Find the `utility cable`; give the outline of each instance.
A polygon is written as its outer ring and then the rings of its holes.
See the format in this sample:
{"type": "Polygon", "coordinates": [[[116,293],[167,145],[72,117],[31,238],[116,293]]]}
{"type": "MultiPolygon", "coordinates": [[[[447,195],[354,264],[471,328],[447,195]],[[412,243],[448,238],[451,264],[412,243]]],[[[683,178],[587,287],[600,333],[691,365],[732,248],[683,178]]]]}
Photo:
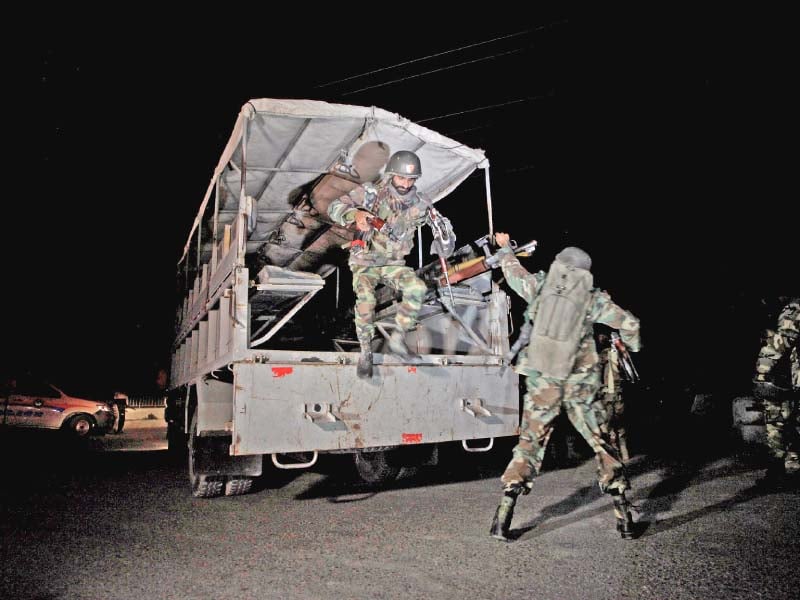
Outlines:
{"type": "Polygon", "coordinates": [[[437,53],[406,61],[359,74],[336,80],[315,86],[317,88],[322,88],[359,78],[375,74],[380,72],[437,57],[501,40],[523,35],[535,30],[526,30],[482,41],[437,53]]]}

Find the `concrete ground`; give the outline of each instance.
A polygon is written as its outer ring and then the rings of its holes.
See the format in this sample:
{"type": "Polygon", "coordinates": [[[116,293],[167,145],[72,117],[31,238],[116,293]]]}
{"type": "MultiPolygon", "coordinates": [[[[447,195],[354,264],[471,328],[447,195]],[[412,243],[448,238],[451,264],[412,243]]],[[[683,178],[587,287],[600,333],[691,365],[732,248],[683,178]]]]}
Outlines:
{"type": "Polygon", "coordinates": [[[121,433],[112,433],[102,436],[92,436],[88,442],[90,449],[98,451],[150,451],[167,449],[166,433],[167,429],[163,406],[153,408],[127,408],[126,413],[126,420],[121,433]]]}
{"type": "Polygon", "coordinates": [[[795,599],[800,588],[800,495],[797,490],[763,490],[754,484],[763,473],[762,456],[745,448],[713,444],[699,436],[664,436],[663,443],[637,447],[628,469],[641,537],[622,541],[615,530],[610,500],[598,491],[593,458],[581,460],[573,467],[554,465],[543,471],[530,495],[521,498],[512,525],[513,542],[504,544],[488,536],[489,523],[500,496],[499,477],[512,449],[506,440],[484,455],[467,455],[457,445],[444,449],[439,466],[405,470],[395,483],[371,488],[352,482],[348,455],[325,455],[310,471],[278,471],[267,459],[250,495],[204,500],[191,496],[185,460],[162,450],[127,452],[162,443],[163,423],[157,419],[133,419],[123,434],[97,439],[98,446],[63,447],[61,436],[19,435],[5,439],[0,492],[0,538],[2,545],[1,591],[14,600],[163,599],[314,600],[435,598],[439,600],[531,598],[538,600],[584,599],[707,600],[795,599]]]}

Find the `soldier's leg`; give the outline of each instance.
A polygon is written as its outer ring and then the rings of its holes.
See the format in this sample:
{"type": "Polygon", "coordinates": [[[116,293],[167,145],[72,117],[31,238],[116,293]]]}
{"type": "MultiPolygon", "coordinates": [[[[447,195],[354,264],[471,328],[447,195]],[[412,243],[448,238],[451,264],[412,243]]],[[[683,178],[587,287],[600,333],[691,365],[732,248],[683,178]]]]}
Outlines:
{"type": "MultiPolygon", "coordinates": [[[[615,427],[614,408],[615,393],[599,392],[600,402],[604,408],[603,413],[598,413],[597,416],[599,429],[606,439],[615,449],[619,450],[617,442],[617,432],[615,427]]],[[[591,404],[595,405],[599,402],[597,399],[591,404]]]]}
{"type": "Polygon", "coordinates": [[[764,416],[767,427],[767,451],[769,455],[767,466],[767,471],[763,479],[759,480],[759,484],[780,485],[786,482],[786,475],[800,472],[800,464],[798,464],[798,424],[797,401],[788,393],[778,398],[769,398],[764,400],[764,416]]]}
{"type": "Polygon", "coordinates": [[[586,383],[581,384],[566,384],[564,394],[564,404],[569,418],[573,425],[595,452],[598,468],[598,482],[601,490],[611,495],[613,499],[617,528],[623,538],[628,539],[635,537],[633,520],[630,511],[630,505],[624,493],[630,486],[624,471],[624,467],[616,449],[603,436],[596,418],[596,413],[591,407],[591,401],[597,388],[593,385],[586,383]]]}
{"type": "MultiPolygon", "coordinates": [[[[596,395],[594,399],[591,403],[591,407],[595,415],[595,419],[598,425],[601,434],[606,441],[613,446],[616,447],[611,426],[612,412],[613,408],[609,403],[609,398],[612,396],[601,390],[596,395]]],[[[595,455],[599,469],[600,467],[600,458],[596,453],[595,455]]]]}
{"type": "Polygon", "coordinates": [[[629,461],[629,454],[627,444],[627,436],[625,418],[624,412],[625,408],[621,392],[616,392],[613,396],[611,412],[612,428],[614,435],[613,441],[615,446],[618,451],[623,463],[629,461]]]}
{"type": "Polygon", "coordinates": [[[520,493],[528,493],[532,486],[532,480],[541,468],[548,440],[552,432],[552,422],[560,411],[561,387],[542,378],[535,379],[526,378],[526,393],[523,400],[523,412],[521,420],[519,441],[513,452],[512,459],[501,477],[504,495],[495,513],[489,533],[497,539],[508,541],[508,535],[516,501],[520,493]]]}
{"type": "Polygon", "coordinates": [[[785,464],[788,470],[800,477],[800,349],[796,346],[790,353],[790,368],[792,387],[791,397],[790,401],[791,405],[791,415],[788,422],[791,429],[789,444],[791,455],[786,459],[785,464]]]}
{"type": "Polygon", "coordinates": [[[394,320],[400,330],[407,331],[414,327],[427,289],[425,284],[410,267],[402,266],[398,267],[385,267],[384,277],[403,295],[394,320]]]}
{"type": "Polygon", "coordinates": [[[596,418],[602,433],[605,435],[610,435],[609,426],[611,419],[611,407],[608,403],[608,397],[609,395],[602,391],[599,391],[592,403],[592,407],[596,413],[596,418]]]}
{"type": "Polygon", "coordinates": [[[526,393],[523,399],[523,411],[521,419],[519,440],[512,452],[512,459],[501,476],[501,480],[505,488],[520,486],[530,490],[533,478],[539,473],[543,461],[547,443],[552,433],[552,423],[561,410],[562,387],[558,384],[541,377],[536,378],[528,377],[526,381],[526,393]]]}
{"type": "Polygon", "coordinates": [[[404,266],[390,266],[383,267],[382,274],[385,282],[403,295],[395,316],[396,328],[389,339],[389,347],[392,352],[404,358],[412,358],[416,355],[409,350],[405,342],[405,333],[416,325],[417,317],[427,290],[425,283],[420,279],[410,267],[404,266]]]}
{"type": "Polygon", "coordinates": [[[380,272],[378,267],[354,267],[352,268],[353,282],[353,289],[356,296],[354,315],[356,334],[360,344],[360,355],[357,370],[358,377],[368,379],[373,375],[371,341],[374,335],[374,313],[376,302],[374,291],[380,279],[380,272]]]}
{"type": "Polygon", "coordinates": [[[113,433],[121,433],[120,412],[120,406],[118,402],[112,401],[111,405],[112,411],[114,418],[114,426],[112,429],[113,433]]]}
{"type": "Polygon", "coordinates": [[[794,390],[794,395],[790,402],[790,415],[786,425],[790,430],[787,435],[787,455],[784,462],[787,473],[800,474],[800,390],[794,390]]]}
{"type": "Polygon", "coordinates": [[[776,480],[781,478],[785,473],[786,446],[784,432],[789,410],[788,403],[779,399],[764,399],[764,410],[766,429],[766,443],[768,455],[768,464],[765,480],[776,480]]]}
{"type": "Polygon", "coordinates": [[[602,491],[607,492],[614,487],[623,490],[628,487],[622,463],[616,450],[603,435],[597,417],[596,411],[592,409],[592,400],[597,388],[590,383],[566,384],[564,391],[564,404],[568,417],[577,431],[581,434],[596,454],[598,467],[598,480],[602,491]]]}

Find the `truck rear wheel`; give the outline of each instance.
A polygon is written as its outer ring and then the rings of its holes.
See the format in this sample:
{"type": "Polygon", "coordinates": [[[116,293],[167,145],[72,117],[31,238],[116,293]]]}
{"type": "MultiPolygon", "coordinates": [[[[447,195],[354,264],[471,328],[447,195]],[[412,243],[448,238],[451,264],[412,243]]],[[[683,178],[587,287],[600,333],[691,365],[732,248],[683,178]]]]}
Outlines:
{"type": "Polygon", "coordinates": [[[248,493],[252,487],[253,479],[252,477],[242,476],[229,476],[225,484],[225,495],[228,496],[242,495],[248,493]]]}
{"type": "Polygon", "coordinates": [[[197,418],[196,411],[192,418],[188,443],[188,460],[189,478],[193,496],[200,498],[209,498],[219,496],[223,493],[224,476],[206,474],[198,471],[199,455],[202,451],[203,444],[197,433],[197,418]]]}
{"type": "Polygon", "coordinates": [[[386,483],[395,479],[401,470],[401,466],[394,463],[392,451],[380,451],[366,452],[358,451],[353,454],[356,473],[360,479],[366,483],[375,484],[386,483]]]}

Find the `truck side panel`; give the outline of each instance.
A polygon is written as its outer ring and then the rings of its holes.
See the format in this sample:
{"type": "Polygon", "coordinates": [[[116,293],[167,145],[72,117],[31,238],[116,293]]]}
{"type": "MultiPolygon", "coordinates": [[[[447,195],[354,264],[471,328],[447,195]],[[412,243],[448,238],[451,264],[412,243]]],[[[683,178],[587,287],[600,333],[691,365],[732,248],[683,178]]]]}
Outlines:
{"type": "Polygon", "coordinates": [[[518,434],[518,376],[513,370],[479,363],[473,364],[378,364],[371,382],[358,379],[353,365],[304,363],[235,364],[235,381],[232,455],[337,450],[499,437],[518,434]]]}

